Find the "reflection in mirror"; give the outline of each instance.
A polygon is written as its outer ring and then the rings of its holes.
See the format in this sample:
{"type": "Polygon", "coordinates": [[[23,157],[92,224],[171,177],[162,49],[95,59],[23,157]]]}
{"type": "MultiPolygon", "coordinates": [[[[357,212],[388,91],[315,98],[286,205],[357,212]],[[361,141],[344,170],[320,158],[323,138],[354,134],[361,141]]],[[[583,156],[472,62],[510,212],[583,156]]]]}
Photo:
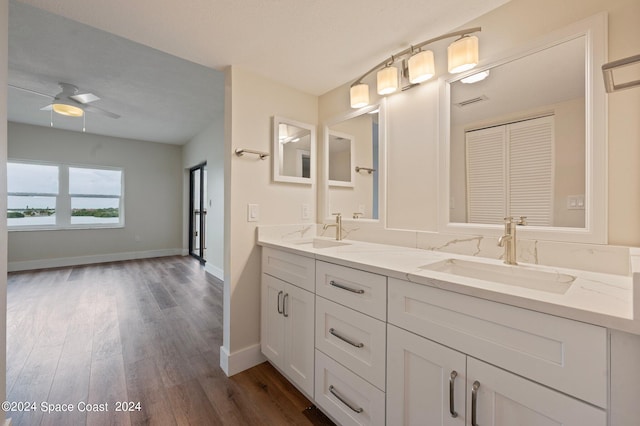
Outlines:
{"type": "Polygon", "coordinates": [[[335,212],[341,212],[344,218],[363,219],[379,219],[379,205],[380,195],[379,174],[381,146],[379,116],[379,108],[367,108],[356,113],[343,120],[338,120],[329,126],[325,128],[325,159],[328,169],[327,208],[326,217],[335,212]],[[348,139],[350,163],[343,154],[341,161],[337,159],[336,148],[332,150],[333,145],[340,145],[346,152],[348,139]],[[346,183],[347,179],[351,179],[351,184],[346,183]]]}
{"type": "Polygon", "coordinates": [[[581,36],[488,69],[488,75],[481,81],[466,84],[464,79],[450,83],[450,222],[501,224],[506,216],[526,216],[529,226],[585,228],[586,165],[585,136],[585,69],[586,36],[581,36]]]}
{"type": "Polygon", "coordinates": [[[273,121],[274,137],[273,135],[274,157],[273,169],[274,171],[274,181],[298,183],[310,184],[314,182],[315,142],[315,126],[279,117],[274,117],[273,121]]]}
{"type": "Polygon", "coordinates": [[[606,61],[607,33],[607,13],[600,13],[557,30],[477,69],[441,81],[441,141],[443,148],[440,153],[439,231],[444,232],[490,236],[501,235],[503,215],[527,216],[527,226],[521,227],[520,236],[527,239],[607,244],[607,109],[606,94],[601,79],[601,67],[606,61]],[[463,83],[466,78],[483,71],[490,71],[485,79],[474,83],[463,83]]]}
{"type": "Polygon", "coordinates": [[[330,130],[328,148],[329,152],[328,159],[328,174],[330,186],[336,186],[353,187],[355,170],[354,159],[355,141],[353,136],[351,135],[330,130]]]}

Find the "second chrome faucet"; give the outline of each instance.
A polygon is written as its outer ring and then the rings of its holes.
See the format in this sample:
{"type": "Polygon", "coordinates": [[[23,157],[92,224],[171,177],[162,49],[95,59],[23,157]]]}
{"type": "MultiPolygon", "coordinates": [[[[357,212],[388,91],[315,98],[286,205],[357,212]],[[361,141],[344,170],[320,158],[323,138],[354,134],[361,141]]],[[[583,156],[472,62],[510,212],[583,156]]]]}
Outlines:
{"type": "Polygon", "coordinates": [[[498,246],[505,248],[504,263],[511,265],[517,265],[516,236],[516,227],[519,225],[526,225],[526,216],[521,216],[519,221],[514,221],[514,217],[504,217],[505,233],[498,240],[498,246]]]}

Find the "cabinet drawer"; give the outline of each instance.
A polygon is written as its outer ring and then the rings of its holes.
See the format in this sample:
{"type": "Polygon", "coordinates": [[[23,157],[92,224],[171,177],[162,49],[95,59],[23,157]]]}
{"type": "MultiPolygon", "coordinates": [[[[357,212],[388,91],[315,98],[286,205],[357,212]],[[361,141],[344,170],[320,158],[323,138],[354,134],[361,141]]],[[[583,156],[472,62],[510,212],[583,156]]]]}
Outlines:
{"type": "Polygon", "coordinates": [[[384,321],[386,321],[386,288],[387,278],[384,276],[324,262],[318,261],[316,265],[316,294],[328,299],[384,321]]]}
{"type": "Polygon", "coordinates": [[[316,330],[315,335],[316,347],[331,357],[380,389],[385,390],[386,329],[385,323],[381,321],[332,302],[321,297],[316,297],[316,330]]]}
{"type": "Polygon", "coordinates": [[[389,322],[393,324],[495,365],[569,394],[603,408],[607,408],[607,334],[604,328],[528,310],[395,279],[389,279],[389,322]]]}
{"type": "Polygon", "coordinates": [[[385,425],[385,393],[369,383],[321,352],[316,349],[316,361],[315,402],[331,417],[342,426],[357,425],[385,425]]]}
{"type": "Polygon", "coordinates": [[[262,272],[312,292],[316,291],[314,283],[315,277],[315,261],[314,259],[266,247],[262,248],[262,272]]]}

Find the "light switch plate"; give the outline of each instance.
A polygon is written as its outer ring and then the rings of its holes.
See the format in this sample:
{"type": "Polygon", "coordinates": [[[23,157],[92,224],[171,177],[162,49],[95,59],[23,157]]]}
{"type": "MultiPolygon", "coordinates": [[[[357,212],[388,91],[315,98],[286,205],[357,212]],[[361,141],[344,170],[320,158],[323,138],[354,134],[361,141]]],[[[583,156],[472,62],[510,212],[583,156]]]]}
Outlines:
{"type": "Polygon", "coordinates": [[[250,222],[257,222],[259,219],[259,205],[257,204],[248,204],[247,213],[247,221],[250,222]]]}
{"type": "Polygon", "coordinates": [[[301,207],[301,219],[305,220],[310,219],[310,208],[309,204],[305,203],[303,203],[301,207]]]}

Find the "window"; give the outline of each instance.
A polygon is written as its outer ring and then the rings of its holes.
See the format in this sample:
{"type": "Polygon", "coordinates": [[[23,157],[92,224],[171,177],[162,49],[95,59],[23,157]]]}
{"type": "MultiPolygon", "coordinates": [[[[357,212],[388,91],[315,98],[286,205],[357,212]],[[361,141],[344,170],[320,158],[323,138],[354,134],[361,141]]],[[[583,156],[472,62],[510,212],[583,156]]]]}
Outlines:
{"type": "Polygon", "coordinates": [[[41,164],[32,164],[20,162],[8,162],[8,205],[7,220],[9,229],[54,229],[77,228],[120,227],[124,225],[123,208],[123,170],[114,168],[95,168],[76,166],[41,164]]]}

